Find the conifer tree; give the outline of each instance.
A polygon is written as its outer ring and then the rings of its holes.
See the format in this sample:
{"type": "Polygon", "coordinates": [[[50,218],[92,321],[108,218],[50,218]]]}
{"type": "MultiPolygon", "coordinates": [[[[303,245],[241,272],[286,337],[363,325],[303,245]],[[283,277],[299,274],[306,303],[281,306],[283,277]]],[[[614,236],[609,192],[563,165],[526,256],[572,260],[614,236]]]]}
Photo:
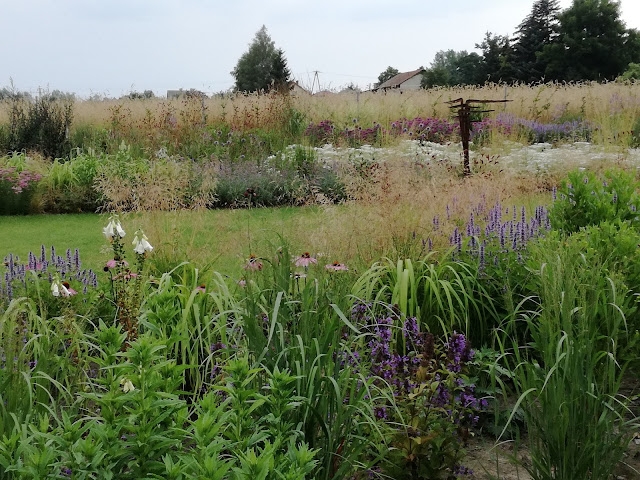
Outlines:
{"type": "Polygon", "coordinates": [[[559,23],[558,16],[560,8],[557,0],[537,0],[533,5],[531,12],[522,22],[516,31],[513,47],[512,65],[514,69],[514,79],[528,83],[541,80],[545,76],[546,65],[539,55],[546,45],[552,44],[557,38],[559,34],[559,23]]]}
{"type": "Polygon", "coordinates": [[[236,81],[235,90],[246,92],[267,91],[273,88],[281,89],[288,84],[291,75],[282,49],[276,49],[275,45],[268,33],[265,25],[257,32],[247,52],[242,55],[231,73],[236,81]]]}

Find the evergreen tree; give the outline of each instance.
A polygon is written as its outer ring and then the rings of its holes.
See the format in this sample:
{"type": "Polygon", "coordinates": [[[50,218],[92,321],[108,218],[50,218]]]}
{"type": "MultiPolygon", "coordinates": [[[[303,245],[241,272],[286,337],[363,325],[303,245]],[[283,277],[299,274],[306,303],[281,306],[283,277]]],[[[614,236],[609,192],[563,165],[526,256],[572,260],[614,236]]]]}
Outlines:
{"type": "Polygon", "coordinates": [[[290,88],[289,84],[290,82],[291,73],[287,65],[287,62],[282,49],[278,49],[273,60],[271,72],[271,87],[281,92],[287,92],[290,88]]]}
{"type": "Polygon", "coordinates": [[[495,35],[488,31],[482,43],[476,44],[476,48],[482,50],[482,63],[480,71],[482,76],[482,82],[486,81],[491,82],[511,82],[514,78],[514,72],[511,64],[512,60],[512,51],[508,36],[495,35]]]}
{"type": "Polygon", "coordinates": [[[266,91],[272,88],[280,88],[284,85],[288,85],[290,74],[283,51],[275,48],[274,43],[268,34],[265,25],[257,32],[247,52],[242,55],[231,73],[236,81],[235,90],[246,92],[266,91]]]}
{"type": "Polygon", "coordinates": [[[560,10],[557,0],[537,0],[534,4],[530,13],[518,27],[515,36],[515,42],[513,46],[513,66],[515,79],[529,83],[540,80],[545,75],[546,65],[539,57],[545,46],[553,43],[559,35],[559,25],[558,14],[560,10]]]}
{"type": "Polygon", "coordinates": [[[375,88],[379,86],[383,83],[392,78],[400,73],[398,70],[390,66],[378,76],[378,81],[375,85],[375,88]]]}
{"type": "Polygon", "coordinates": [[[584,80],[602,80],[613,79],[623,72],[629,63],[637,54],[637,31],[627,30],[620,17],[620,4],[610,0],[574,0],[572,6],[559,15],[560,25],[560,33],[558,41],[545,46],[539,59],[546,64],[546,74],[548,78],[555,80],[577,81],[584,80]]]}

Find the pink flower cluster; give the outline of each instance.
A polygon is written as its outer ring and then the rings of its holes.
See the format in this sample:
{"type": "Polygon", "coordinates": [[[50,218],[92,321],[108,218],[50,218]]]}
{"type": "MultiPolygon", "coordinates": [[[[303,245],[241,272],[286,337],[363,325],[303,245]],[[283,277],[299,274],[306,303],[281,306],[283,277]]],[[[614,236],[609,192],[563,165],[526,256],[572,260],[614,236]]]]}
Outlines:
{"type": "Polygon", "coordinates": [[[29,188],[31,184],[39,181],[42,177],[42,175],[26,170],[23,170],[18,172],[16,167],[11,166],[9,167],[0,167],[0,181],[6,181],[11,184],[11,188],[15,194],[20,194],[24,190],[29,188]]]}

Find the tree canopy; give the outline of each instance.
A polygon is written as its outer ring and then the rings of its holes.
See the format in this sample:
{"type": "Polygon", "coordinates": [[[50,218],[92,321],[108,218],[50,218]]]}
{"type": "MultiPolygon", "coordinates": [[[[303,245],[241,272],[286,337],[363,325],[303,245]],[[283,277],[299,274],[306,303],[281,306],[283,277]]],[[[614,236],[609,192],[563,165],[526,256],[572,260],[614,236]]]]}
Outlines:
{"type": "Polygon", "coordinates": [[[574,0],[571,6],[559,15],[560,33],[558,40],[545,46],[540,56],[541,60],[547,64],[546,73],[551,79],[572,81],[613,79],[621,73],[633,59],[634,53],[631,47],[638,32],[627,30],[620,17],[620,3],[608,0],[574,0]]]}
{"type": "Polygon", "coordinates": [[[533,5],[531,12],[521,23],[516,31],[513,49],[512,65],[515,79],[529,83],[540,80],[545,76],[546,64],[539,56],[545,46],[550,45],[558,39],[560,27],[558,16],[560,9],[557,0],[538,0],[533,5]]]}
{"type": "Polygon", "coordinates": [[[630,63],[640,63],[640,33],[634,29],[627,29],[621,18],[619,2],[614,0],[573,0],[572,5],[561,12],[559,5],[559,0],[535,0],[529,13],[518,26],[512,38],[487,32],[483,40],[474,47],[481,53],[447,50],[439,51],[423,76],[423,87],[481,84],[485,82],[507,82],[520,81],[528,83],[544,80],[570,81],[615,79],[629,69],[630,63]]]}
{"type": "Polygon", "coordinates": [[[274,89],[282,90],[288,88],[291,74],[282,49],[276,49],[275,44],[269,35],[264,24],[256,34],[247,51],[242,55],[231,73],[235,79],[235,89],[244,92],[266,91],[274,89]]]}
{"type": "Polygon", "coordinates": [[[399,70],[396,69],[390,66],[378,76],[378,80],[374,87],[376,87],[380,86],[382,84],[400,73],[399,70]]]}

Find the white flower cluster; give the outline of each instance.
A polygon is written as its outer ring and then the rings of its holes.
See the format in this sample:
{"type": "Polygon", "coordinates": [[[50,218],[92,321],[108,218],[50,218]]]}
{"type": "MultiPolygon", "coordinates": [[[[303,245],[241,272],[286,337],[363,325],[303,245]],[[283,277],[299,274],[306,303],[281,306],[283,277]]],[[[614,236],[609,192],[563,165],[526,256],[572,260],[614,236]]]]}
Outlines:
{"type": "Polygon", "coordinates": [[[118,215],[115,214],[110,217],[108,225],[103,229],[103,233],[107,239],[111,241],[113,237],[117,235],[122,238],[127,234],[122,227],[118,215]]]}
{"type": "Polygon", "coordinates": [[[134,252],[141,255],[145,253],[145,252],[149,252],[153,251],[153,247],[148,241],[147,237],[140,228],[136,233],[134,239],[132,243],[134,246],[134,252]]]}

